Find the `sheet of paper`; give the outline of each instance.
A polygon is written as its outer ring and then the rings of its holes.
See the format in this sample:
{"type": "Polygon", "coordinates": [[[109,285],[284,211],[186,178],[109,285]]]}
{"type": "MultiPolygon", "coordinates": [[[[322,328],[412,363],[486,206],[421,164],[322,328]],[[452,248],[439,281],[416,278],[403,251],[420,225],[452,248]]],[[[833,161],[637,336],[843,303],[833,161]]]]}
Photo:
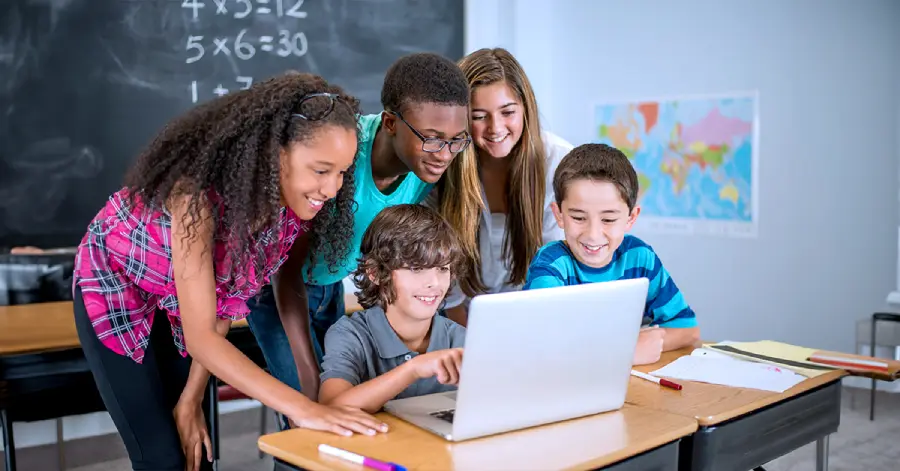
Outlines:
{"type": "Polygon", "coordinates": [[[709,358],[721,360],[742,362],[746,361],[739,358],[735,356],[730,355],[708,348],[695,348],[691,354],[691,356],[697,356],[705,358],[709,358]]]}
{"type": "Polygon", "coordinates": [[[796,361],[804,362],[817,351],[816,349],[792,345],[780,342],[766,340],[754,342],[740,342],[730,343],[733,347],[750,352],[772,357],[796,361]]]}
{"type": "Polygon", "coordinates": [[[806,379],[801,375],[789,370],[766,364],[730,359],[717,358],[698,354],[685,356],[679,358],[673,362],[651,373],[654,375],[668,378],[694,381],[727,386],[763,390],[781,393],[806,379]]]}
{"type": "Polygon", "coordinates": [[[705,345],[706,348],[712,345],[727,345],[747,353],[746,355],[740,353],[721,350],[717,351],[745,360],[762,363],[771,364],[782,368],[786,368],[810,378],[829,372],[833,368],[823,368],[806,360],[811,355],[818,350],[778,342],[765,340],[754,342],[731,342],[705,345]],[[772,359],[767,361],[766,357],[772,359]]]}

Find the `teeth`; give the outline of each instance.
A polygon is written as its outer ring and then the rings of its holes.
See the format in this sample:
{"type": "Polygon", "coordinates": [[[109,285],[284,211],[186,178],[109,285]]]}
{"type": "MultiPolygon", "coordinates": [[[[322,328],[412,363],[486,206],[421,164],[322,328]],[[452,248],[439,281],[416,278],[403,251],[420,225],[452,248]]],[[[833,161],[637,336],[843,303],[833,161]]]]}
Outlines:
{"type": "Polygon", "coordinates": [[[504,140],[508,135],[509,134],[498,137],[493,138],[489,138],[485,139],[489,141],[489,142],[498,143],[504,140]]]}
{"type": "Polygon", "coordinates": [[[584,246],[590,250],[599,250],[604,245],[600,245],[592,246],[594,245],[583,244],[584,246]]]}
{"type": "Polygon", "coordinates": [[[324,201],[308,198],[308,199],[312,205],[318,207],[318,206],[322,206],[324,203],[324,201]]]}
{"type": "Polygon", "coordinates": [[[417,296],[416,298],[426,303],[431,303],[435,301],[436,300],[436,296],[426,297],[417,296]]]}

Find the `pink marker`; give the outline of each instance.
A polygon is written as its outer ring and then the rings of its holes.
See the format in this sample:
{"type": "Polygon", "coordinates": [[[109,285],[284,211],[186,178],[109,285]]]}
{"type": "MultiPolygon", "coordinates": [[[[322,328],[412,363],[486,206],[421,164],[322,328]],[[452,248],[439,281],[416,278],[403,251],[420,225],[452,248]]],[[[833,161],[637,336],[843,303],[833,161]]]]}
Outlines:
{"type": "Polygon", "coordinates": [[[324,444],[320,444],[317,449],[322,453],[341,458],[345,460],[371,468],[381,471],[406,471],[405,468],[394,463],[385,462],[353,453],[348,451],[324,444]]]}

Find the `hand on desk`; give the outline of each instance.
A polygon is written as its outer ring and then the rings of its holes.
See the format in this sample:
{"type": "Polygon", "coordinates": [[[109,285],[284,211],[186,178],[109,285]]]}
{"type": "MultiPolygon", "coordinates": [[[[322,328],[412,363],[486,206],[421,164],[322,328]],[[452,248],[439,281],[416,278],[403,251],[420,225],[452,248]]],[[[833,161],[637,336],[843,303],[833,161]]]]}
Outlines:
{"type": "Polygon", "coordinates": [[[303,408],[301,413],[289,417],[292,426],[303,428],[330,432],[344,436],[350,436],[356,433],[372,436],[379,432],[388,432],[387,425],[368,414],[358,408],[343,406],[328,406],[315,403],[311,403],[303,408]]]}
{"type": "Polygon", "coordinates": [[[417,378],[421,379],[435,377],[442,384],[449,384],[454,385],[458,384],[463,352],[463,348],[452,348],[450,349],[440,350],[420,355],[409,361],[413,366],[417,378]]]}
{"type": "Polygon", "coordinates": [[[658,327],[655,326],[641,329],[638,340],[633,360],[633,364],[637,365],[650,364],[659,361],[663,348],[666,331],[658,327]]]}
{"type": "Polygon", "coordinates": [[[186,462],[186,471],[199,471],[201,467],[202,453],[204,445],[207,451],[206,458],[209,462],[213,461],[211,441],[207,428],[201,403],[187,403],[179,401],[173,412],[176,425],[186,462]]]}

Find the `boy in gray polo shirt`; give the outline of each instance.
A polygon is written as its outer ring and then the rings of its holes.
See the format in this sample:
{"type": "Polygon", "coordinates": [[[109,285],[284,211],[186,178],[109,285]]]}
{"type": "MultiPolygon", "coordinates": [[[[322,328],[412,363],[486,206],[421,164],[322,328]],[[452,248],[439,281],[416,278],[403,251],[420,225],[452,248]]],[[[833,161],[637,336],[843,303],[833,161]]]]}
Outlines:
{"type": "Polygon", "coordinates": [[[366,230],[362,240],[360,262],[354,276],[360,303],[365,310],[340,319],[326,332],[319,399],[322,404],[353,406],[369,412],[377,412],[388,400],[454,390],[458,382],[466,328],[436,313],[444,298],[454,277],[460,272],[464,259],[456,233],[437,212],[423,206],[407,204],[389,207],[381,211],[366,230]]]}

